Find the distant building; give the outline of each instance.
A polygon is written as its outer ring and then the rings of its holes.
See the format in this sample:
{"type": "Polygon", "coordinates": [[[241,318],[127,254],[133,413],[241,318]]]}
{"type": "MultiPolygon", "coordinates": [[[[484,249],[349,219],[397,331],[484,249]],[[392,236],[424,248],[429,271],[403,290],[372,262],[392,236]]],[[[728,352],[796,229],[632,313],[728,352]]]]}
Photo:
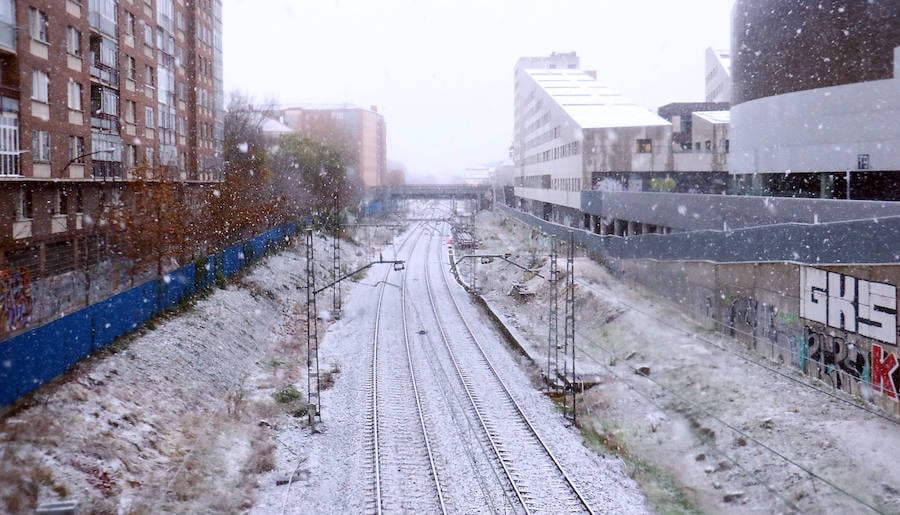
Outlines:
{"type": "Polygon", "coordinates": [[[481,185],[490,183],[493,170],[491,167],[482,165],[478,166],[471,166],[466,168],[463,172],[463,182],[468,185],[481,185]]]}
{"type": "Polygon", "coordinates": [[[540,58],[530,57],[521,58],[515,67],[513,160],[519,169],[515,191],[522,209],[543,218],[571,225],[582,216],[580,191],[594,189],[642,191],[649,188],[655,172],[664,175],[672,169],[671,124],[651,111],[631,102],[597,80],[596,73],[580,70],[577,55],[570,53],[540,58]]]}
{"type": "Polygon", "coordinates": [[[356,177],[367,187],[382,186],[387,172],[386,127],[384,119],[375,106],[368,109],[348,104],[338,105],[309,105],[285,108],[281,110],[281,121],[290,128],[308,137],[334,144],[347,150],[349,154],[351,174],[356,177]]]}
{"type": "Polygon", "coordinates": [[[736,193],[835,198],[900,200],[900,47],[900,28],[896,0],[841,1],[831,0],[737,0],[732,13],[734,31],[732,52],[733,104],[731,111],[731,166],[736,193]]]}
{"type": "Polygon", "coordinates": [[[707,48],[705,54],[705,68],[706,72],[705,77],[705,102],[727,103],[731,103],[731,55],[729,50],[715,50],[711,48],[707,48]]]}
{"type": "Polygon", "coordinates": [[[260,125],[260,132],[262,133],[263,141],[269,149],[277,146],[283,136],[296,132],[295,130],[277,120],[270,118],[265,118],[260,125]]]}

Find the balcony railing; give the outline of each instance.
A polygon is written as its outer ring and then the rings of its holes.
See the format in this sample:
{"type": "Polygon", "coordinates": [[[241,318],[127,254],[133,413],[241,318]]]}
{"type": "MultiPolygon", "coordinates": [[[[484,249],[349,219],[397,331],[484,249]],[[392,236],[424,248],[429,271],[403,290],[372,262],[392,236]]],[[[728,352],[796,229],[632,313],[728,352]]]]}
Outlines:
{"type": "Polygon", "coordinates": [[[118,89],[119,77],[119,72],[115,69],[95,61],[93,54],[92,56],[90,70],[91,77],[99,80],[99,82],[104,83],[118,89]]]}
{"type": "Polygon", "coordinates": [[[116,22],[106,17],[95,11],[91,11],[89,14],[89,21],[91,28],[109,36],[115,40],[117,36],[116,29],[116,22]]]}

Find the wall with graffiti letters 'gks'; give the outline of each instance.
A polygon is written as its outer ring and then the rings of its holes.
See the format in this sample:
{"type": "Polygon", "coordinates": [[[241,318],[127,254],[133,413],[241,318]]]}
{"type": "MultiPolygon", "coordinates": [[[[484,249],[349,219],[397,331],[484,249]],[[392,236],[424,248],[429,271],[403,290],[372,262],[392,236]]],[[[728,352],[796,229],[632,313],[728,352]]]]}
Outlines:
{"type": "Polygon", "coordinates": [[[898,348],[897,287],[892,284],[861,279],[851,275],[804,266],[800,278],[800,315],[805,324],[808,361],[803,365],[807,372],[832,382],[835,387],[867,396],[871,393],[897,401],[900,382],[900,361],[897,356],[898,348]]]}
{"type": "Polygon", "coordinates": [[[900,265],[833,265],[816,267],[785,262],[727,263],[636,260],[618,261],[622,276],[671,299],[710,329],[718,330],[744,343],[757,353],[770,359],[796,367],[836,388],[872,401],[891,413],[900,415],[900,357],[898,325],[898,286],[900,282],[900,265]]]}

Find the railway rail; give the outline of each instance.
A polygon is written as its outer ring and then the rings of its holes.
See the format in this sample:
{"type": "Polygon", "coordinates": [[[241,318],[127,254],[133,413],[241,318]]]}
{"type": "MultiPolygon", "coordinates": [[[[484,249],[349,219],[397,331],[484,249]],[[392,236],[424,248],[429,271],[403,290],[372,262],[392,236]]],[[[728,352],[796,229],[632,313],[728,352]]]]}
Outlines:
{"type": "MultiPolygon", "coordinates": [[[[477,419],[519,505],[524,512],[593,512],[588,502],[573,482],[519,405],[491,361],[452,293],[445,267],[441,266],[437,272],[441,286],[436,286],[429,260],[426,258],[426,284],[429,301],[442,341],[477,419]],[[452,313],[444,313],[439,309],[437,295],[445,294],[443,305],[453,305],[452,313]]],[[[438,246],[439,262],[448,261],[438,246]]]]}

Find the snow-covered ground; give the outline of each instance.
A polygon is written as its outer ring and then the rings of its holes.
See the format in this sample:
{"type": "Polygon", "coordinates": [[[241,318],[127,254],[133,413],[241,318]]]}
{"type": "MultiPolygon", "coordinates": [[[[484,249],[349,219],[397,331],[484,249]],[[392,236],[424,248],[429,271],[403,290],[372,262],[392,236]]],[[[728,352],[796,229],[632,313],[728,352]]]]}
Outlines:
{"type": "MultiPolygon", "coordinates": [[[[216,290],[181,313],[154,322],[155,326],[81,363],[63,377],[39,391],[0,422],[0,512],[31,512],[38,502],[79,499],[83,513],[214,512],[291,513],[363,511],[370,481],[364,435],[366,376],[357,369],[367,361],[372,326],[352,321],[370,320],[376,286],[384,271],[376,268],[343,291],[347,297],[340,321],[324,321],[319,360],[324,382],[320,432],[312,434],[305,418],[305,252],[301,246],[267,258],[224,290],[216,290]]],[[[900,512],[900,425],[857,408],[865,401],[828,396],[808,387],[817,384],[793,370],[766,363],[782,376],[740,358],[743,347],[687,318],[666,301],[618,283],[592,261],[576,259],[578,371],[595,374],[600,382],[579,398],[584,439],[630,493],[619,454],[657,511],[758,512],[866,512],[866,504],[884,512],[900,512]]],[[[520,269],[497,262],[479,266],[479,286],[488,300],[524,335],[536,356],[546,356],[546,282],[524,277],[520,269]],[[524,302],[507,295],[513,282],[524,282],[536,295],[524,302]]],[[[545,250],[530,239],[530,230],[485,212],[478,215],[476,234],[486,245],[478,252],[511,252],[516,260],[542,262],[545,250]]],[[[511,350],[507,357],[515,385],[546,436],[571,446],[572,428],[563,427],[551,403],[539,393],[534,370],[511,350]]],[[[343,263],[347,271],[378,258],[377,250],[343,243],[343,263]]],[[[331,240],[316,238],[321,285],[331,274],[331,240]]],[[[393,238],[387,229],[369,229],[356,240],[380,245],[393,238]]],[[[327,291],[318,298],[326,319],[331,296],[327,291]]],[[[394,258],[395,246],[382,249],[384,259],[394,258]]]]}
{"type": "MultiPolygon", "coordinates": [[[[581,426],[596,434],[596,439],[626,458],[656,508],[665,512],[693,506],[707,512],[791,512],[829,513],[900,512],[900,421],[890,418],[862,399],[849,397],[792,369],[753,354],[743,345],[688,318],[672,303],[648,292],[629,288],[588,258],[575,257],[577,372],[598,377],[600,383],[581,395],[581,426]]],[[[526,335],[526,346],[546,364],[549,283],[501,263],[479,266],[478,287],[508,322],[526,335]],[[523,282],[534,298],[523,303],[508,295],[512,282],[523,282]]],[[[476,223],[482,253],[511,252],[523,264],[548,253],[545,241],[531,239],[531,230],[516,222],[482,212],[476,223]]],[[[558,267],[565,271],[565,251],[561,247],[558,267]]],[[[541,269],[545,278],[549,269],[545,259],[541,269]]]]}

